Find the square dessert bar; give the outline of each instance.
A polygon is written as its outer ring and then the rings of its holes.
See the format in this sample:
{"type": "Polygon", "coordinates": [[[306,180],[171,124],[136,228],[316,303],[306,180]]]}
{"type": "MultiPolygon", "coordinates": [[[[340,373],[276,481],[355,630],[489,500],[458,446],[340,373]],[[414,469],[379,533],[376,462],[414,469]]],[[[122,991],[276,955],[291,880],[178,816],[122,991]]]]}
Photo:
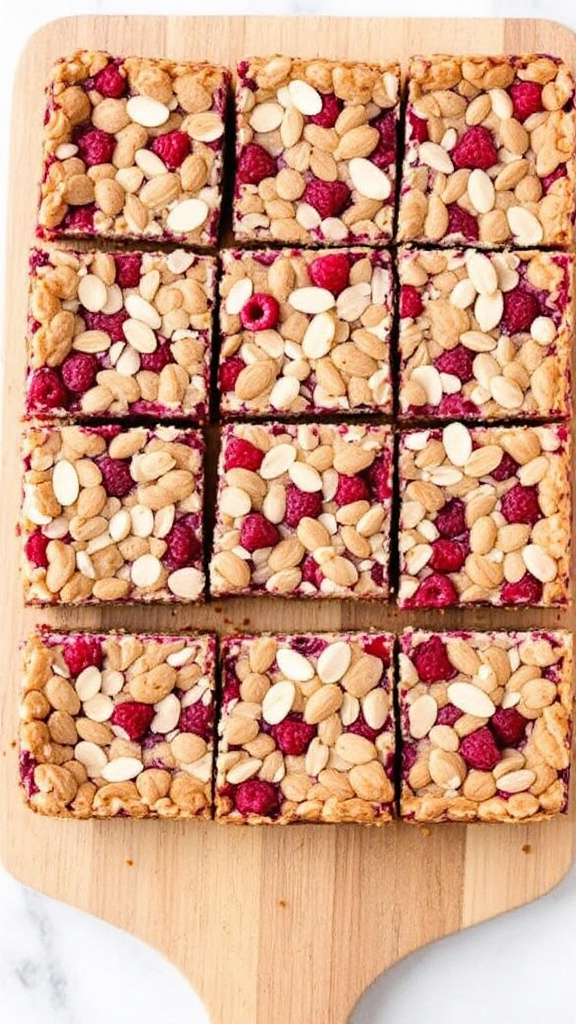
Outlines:
{"type": "Polygon", "coordinates": [[[244,241],[270,240],[299,244],[377,243],[391,240],[395,193],[400,72],[398,63],[383,65],[314,59],[308,61],[277,55],[270,58],[254,57],[239,63],[236,94],[237,160],[233,211],[235,238],[244,241]]]}
{"type": "Polygon", "coordinates": [[[402,608],[476,604],[548,606],[570,604],[570,478],[572,470],[569,428],[563,425],[555,426],[469,429],[462,423],[451,423],[443,429],[413,431],[401,435],[399,469],[401,507],[399,530],[400,573],[399,604],[402,608]]]}
{"type": "Polygon", "coordinates": [[[392,657],[394,637],[388,633],[350,632],[291,635],[231,636],[223,641],[223,692],[217,756],[216,816],[219,821],[241,824],[285,824],[293,822],[347,822],[383,824],[394,817],[393,765],[395,746],[392,657]]]}
{"type": "Polygon", "coordinates": [[[567,253],[524,251],[483,254],[472,250],[419,250],[400,249],[399,263],[400,295],[400,411],[405,417],[489,419],[568,417],[570,413],[570,358],[573,330],[572,291],[573,257],[567,253]]]}
{"type": "Polygon", "coordinates": [[[392,323],[393,285],[390,256],[383,251],[352,249],[338,253],[289,250],[269,251],[226,251],[223,255],[223,277],[220,283],[220,324],[222,339],[220,358],[221,410],[228,417],[282,414],[290,417],[301,413],[368,412],[392,413],[390,374],[390,335],[392,323]]]}
{"type": "Polygon", "coordinates": [[[207,417],[211,350],[212,316],[215,294],[216,260],[180,250],[168,254],[148,252],[114,253],[33,250],[30,257],[27,394],[26,411],[29,416],[149,416],[203,420],[207,417]]]}
{"type": "Polygon", "coordinates": [[[573,236],[575,164],[574,82],[569,68],[558,58],[541,55],[480,57],[437,56],[412,58],[409,65],[405,147],[397,238],[402,241],[493,246],[570,246],[573,236]]]}
{"type": "Polygon", "coordinates": [[[224,427],[218,474],[219,484],[210,577],[212,595],[279,595],[288,597],[339,598],[387,598],[389,591],[389,556],[393,439],[390,427],[354,425],[285,425],[269,423],[260,425],[231,425],[224,427]]]}
{"type": "Polygon", "coordinates": [[[399,698],[402,747],[401,817],[414,822],[460,821],[525,822],[539,820],[567,810],[572,716],[572,635],[562,631],[433,633],[409,629],[402,635],[399,662],[399,698]]]}
{"type": "Polygon", "coordinates": [[[21,530],[24,548],[23,575],[25,598],[28,604],[60,603],[65,604],[94,603],[117,601],[150,602],[203,601],[204,581],[202,539],[204,441],[200,431],[164,427],[123,429],[110,425],[96,427],[32,425],[26,431],[23,443],[24,470],[21,530]]]}
{"type": "Polygon", "coordinates": [[[43,172],[37,234],[47,239],[67,236],[136,239],[215,246],[217,240],[221,206],[226,98],[230,75],[224,67],[137,57],[121,58],[99,51],[80,50],[53,65],[47,90],[47,105],[43,135],[43,172]]]}
{"type": "Polygon", "coordinates": [[[20,716],[20,778],[30,808],[47,816],[81,818],[135,817],[140,818],[211,818],[216,638],[212,635],[171,635],[108,633],[52,633],[47,627],[40,629],[26,642],[20,716]]]}

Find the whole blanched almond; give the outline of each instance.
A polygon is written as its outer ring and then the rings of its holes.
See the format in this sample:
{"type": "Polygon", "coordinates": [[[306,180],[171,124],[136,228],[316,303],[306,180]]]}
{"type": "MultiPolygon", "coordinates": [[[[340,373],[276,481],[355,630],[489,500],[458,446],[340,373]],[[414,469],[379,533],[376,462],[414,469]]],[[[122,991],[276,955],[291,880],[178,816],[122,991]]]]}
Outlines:
{"type": "Polygon", "coordinates": [[[414,739],[421,739],[427,736],[437,719],[438,709],[436,702],[433,697],[427,694],[423,694],[416,699],[409,707],[408,714],[410,733],[414,739]]]}
{"type": "MultiPolygon", "coordinates": [[[[391,180],[386,173],[369,160],[356,155],[350,162],[349,167],[350,176],[353,186],[360,195],[368,199],[383,201],[388,199],[392,190],[391,180]]],[[[353,131],[362,131],[361,127],[353,131]]]]}
{"type": "Polygon", "coordinates": [[[324,684],[309,697],[306,703],[303,714],[304,720],[307,724],[318,724],[328,719],[332,715],[340,709],[343,699],[343,694],[341,688],[335,684],[324,684]]]}
{"type": "MultiPolygon", "coordinates": [[[[379,141],[379,134],[377,129],[367,124],[363,124],[350,129],[341,136],[337,155],[340,160],[348,160],[352,161],[355,158],[364,158],[369,156],[377,146],[379,141]]],[[[350,168],[351,175],[352,177],[352,169],[350,168]]]]}
{"type": "Polygon", "coordinates": [[[237,378],[234,391],[237,397],[243,401],[250,401],[267,392],[272,386],[277,376],[277,365],[270,360],[262,360],[244,367],[237,378]]]}
{"type": "Polygon", "coordinates": [[[303,114],[307,116],[312,116],[321,112],[323,100],[320,93],[306,82],[298,79],[293,79],[288,86],[288,91],[293,105],[303,114]]]}
{"type": "Polygon", "coordinates": [[[490,697],[483,691],[479,688],[469,683],[461,682],[448,684],[447,693],[449,701],[457,708],[465,713],[481,718],[487,718],[494,714],[496,709],[494,704],[490,697]]]}
{"type": "Polygon", "coordinates": [[[143,771],[144,765],[138,758],[130,757],[117,757],[103,766],[100,776],[108,782],[124,782],[133,779],[143,771]]]}
{"type": "Polygon", "coordinates": [[[337,641],[330,644],[324,649],[319,657],[317,665],[317,673],[322,682],[326,684],[338,682],[346,673],[351,663],[352,652],[349,644],[344,641],[337,641]]]}
{"type": "Polygon", "coordinates": [[[494,469],[499,466],[503,456],[503,449],[496,445],[486,445],[474,450],[464,468],[465,475],[470,477],[477,478],[490,475],[494,469]]]}
{"type": "Polygon", "coordinates": [[[230,551],[217,552],[212,561],[212,570],[222,576],[233,589],[244,589],[249,585],[250,579],[250,569],[246,562],[237,555],[230,551]]]}
{"type": "Polygon", "coordinates": [[[376,749],[374,745],[371,741],[360,735],[353,733],[348,733],[344,732],[338,738],[334,746],[335,753],[345,761],[352,765],[365,765],[374,760],[376,753],[376,749]]]}

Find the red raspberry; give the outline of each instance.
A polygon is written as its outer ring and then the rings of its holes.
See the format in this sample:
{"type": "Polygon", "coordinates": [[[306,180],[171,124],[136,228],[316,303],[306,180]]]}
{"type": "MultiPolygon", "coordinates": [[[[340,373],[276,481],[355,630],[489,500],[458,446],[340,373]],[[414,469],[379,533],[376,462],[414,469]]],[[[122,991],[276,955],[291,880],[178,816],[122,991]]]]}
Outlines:
{"type": "Polygon", "coordinates": [[[225,360],[220,367],[219,372],[219,388],[222,393],[230,392],[234,390],[236,382],[240,374],[246,365],[240,357],[235,356],[225,360]]]}
{"type": "Polygon", "coordinates": [[[276,526],[267,519],[260,513],[251,513],[245,517],[241,529],[241,546],[250,552],[254,552],[255,550],[274,546],[280,539],[280,535],[276,526]]]}
{"type": "Polygon", "coordinates": [[[413,597],[406,602],[406,607],[444,607],[458,602],[458,596],[454,585],[449,577],[439,574],[434,574],[424,579],[413,597]]]}
{"type": "Polygon", "coordinates": [[[176,569],[191,565],[197,560],[201,552],[200,544],[196,535],[192,529],[183,523],[176,523],[166,537],[167,550],[164,557],[167,566],[171,569],[176,569]]]}
{"type": "Polygon", "coordinates": [[[102,96],[109,98],[119,98],[124,95],[126,89],[127,83],[116,64],[110,63],[97,74],[94,79],[94,89],[99,92],[102,96]]]}
{"type": "Polygon", "coordinates": [[[162,343],[164,344],[159,344],[154,352],[141,354],[140,359],[141,369],[153,372],[159,374],[164,367],[172,362],[173,360],[169,342],[162,343]]]}
{"type": "Polygon", "coordinates": [[[302,721],[290,719],[286,719],[272,728],[272,734],[278,746],[284,754],[298,756],[304,754],[312,740],[316,734],[316,726],[308,724],[302,721]]]}
{"type": "Polygon", "coordinates": [[[461,207],[456,203],[452,203],[447,206],[449,221],[446,236],[455,235],[464,237],[467,241],[478,241],[479,237],[479,228],[477,220],[471,213],[461,207]]]}
{"type": "Polygon", "coordinates": [[[183,162],[190,152],[191,145],[190,138],[185,132],[177,131],[172,131],[158,136],[153,140],[151,148],[154,153],[159,156],[169,170],[175,170],[180,167],[183,162]]]}
{"type": "Polygon", "coordinates": [[[305,201],[316,209],[322,219],[333,217],[338,217],[349,201],[350,191],[347,185],[340,181],[327,182],[312,178],[307,185],[304,197],[305,201]]]}
{"type": "Polygon", "coordinates": [[[468,417],[477,416],[478,410],[476,406],[465,398],[459,393],[451,395],[443,395],[440,404],[436,407],[438,414],[444,418],[453,420],[468,417]]]}
{"type": "Polygon", "coordinates": [[[26,557],[30,563],[36,567],[47,568],[48,564],[48,560],[46,550],[50,540],[38,529],[33,532],[28,538],[24,548],[26,557]]]}
{"type": "Polygon", "coordinates": [[[516,484],[501,497],[501,512],[509,523],[535,524],[543,516],[538,499],[538,491],[536,486],[525,487],[520,484],[516,484]]]}
{"type": "Polygon", "coordinates": [[[393,111],[390,111],[379,118],[371,122],[370,126],[375,128],[379,131],[380,138],[379,142],[375,150],[370,154],[369,158],[374,164],[380,168],[386,168],[395,163],[396,159],[397,138],[396,135],[396,119],[393,111]]]}
{"type": "Polygon", "coordinates": [[[473,367],[474,353],[462,345],[458,345],[454,348],[443,352],[437,359],[435,364],[438,371],[455,376],[463,383],[469,382],[474,377],[473,367]]]}
{"type": "Polygon", "coordinates": [[[76,141],[78,148],[78,154],[80,158],[88,167],[108,163],[111,161],[112,156],[116,143],[115,137],[99,129],[91,128],[78,137],[76,141]]]}
{"type": "Polygon", "coordinates": [[[275,176],[277,172],[276,160],[267,151],[257,144],[252,143],[243,148],[240,154],[237,167],[237,178],[239,183],[257,185],[266,178],[275,176]]]}
{"type": "Polygon", "coordinates": [[[264,293],[254,293],[243,306],[240,312],[241,325],[247,330],[257,332],[273,328],[277,325],[280,309],[278,301],[271,295],[264,293]]]}
{"type": "Polygon", "coordinates": [[[443,573],[458,572],[462,567],[464,563],[466,555],[462,547],[457,541],[445,539],[439,539],[432,542],[432,554],[429,560],[428,565],[436,571],[443,573]]]}
{"type": "Polygon", "coordinates": [[[252,779],[238,785],[235,794],[235,807],[243,815],[253,814],[261,816],[273,815],[278,812],[278,794],[275,786],[271,783],[256,779],[252,779]]]}
{"type": "Polygon", "coordinates": [[[462,739],[459,752],[469,766],[474,769],[481,771],[491,771],[500,760],[500,752],[488,727],[482,727],[462,739]]]}
{"type": "Polygon", "coordinates": [[[322,511],[322,498],[320,492],[309,493],[300,490],[296,485],[290,484],[286,490],[286,500],[285,521],[288,526],[295,529],[297,528],[302,518],[307,517],[317,519],[322,511]]]}
{"type": "Polygon", "coordinates": [[[379,658],[386,663],[390,659],[391,649],[390,641],[386,638],[377,636],[364,643],[363,650],[367,653],[379,658]]]}
{"type": "Polygon", "coordinates": [[[313,557],[312,555],[306,555],[301,565],[302,581],[313,585],[316,589],[320,588],[323,579],[323,575],[320,567],[313,557]]]}
{"type": "Polygon", "coordinates": [[[513,102],[514,115],[516,119],[522,122],[526,120],[529,116],[542,110],[542,86],[535,82],[521,81],[513,84],[510,89],[509,92],[513,102]]]}
{"type": "Polygon", "coordinates": [[[518,468],[518,464],[508,453],[504,453],[500,463],[492,472],[491,475],[497,482],[502,482],[516,475],[518,468]]]}
{"type": "Polygon", "coordinates": [[[178,727],[181,732],[193,733],[206,738],[210,735],[213,724],[213,708],[209,705],[204,705],[200,699],[194,703],[182,709],[178,727]]]}
{"type": "Polygon", "coordinates": [[[535,318],[540,315],[540,307],[537,297],[532,293],[520,288],[504,293],[504,311],[502,319],[502,325],[509,335],[528,330],[535,318]]]}
{"type": "Polygon", "coordinates": [[[95,204],[89,204],[87,205],[70,208],[63,222],[67,229],[77,234],[86,233],[91,233],[94,229],[94,216],[96,209],[95,204]]]}
{"type": "Polygon", "coordinates": [[[508,582],[503,585],[501,592],[502,603],[514,605],[520,604],[535,605],[539,604],[542,598],[543,587],[541,583],[527,571],[520,581],[513,583],[508,582]]]}
{"type": "Polygon", "coordinates": [[[120,498],[124,497],[135,485],[130,473],[129,462],[125,460],[112,458],[108,456],[104,456],[98,463],[100,469],[102,473],[104,486],[108,495],[120,498]]]}
{"type": "Polygon", "coordinates": [[[492,134],[487,128],[481,125],[475,125],[464,132],[451,153],[452,160],[455,167],[472,169],[479,168],[486,170],[498,162],[498,155],[492,134]]]}
{"type": "Polygon", "coordinates": [[[555,171],[548,175],[544,176],[541,181],[545,194],[549,191],[554,182],[567,176],[566,165],[564,164],[556,168],[555,171]]]}
{"type": "Polygon", "coordinates": [[[94,383],[98,367],[98,361],[95,355],[86,353],[77,353],[67,358],[62,365],[61,371],[64,382],[67,388],[71,391],[77,393],[82,393],[91,388],[94,383]]]}
{"type": "Polygon", "coordinates": [[[116,706],[113,712],[110,720],[112,724],[121,727],[128,735],[129,739],[133,741],[141,739],[149,729],[155,714],[154,706],[138,702],[129,701],[116,706]]]}
{"type": "Polygon", "coordinates": [[[412,659],[421,680],[428,683],[451,680],[458,672],[448,659],[445,646],[441,638],[434,634],[428,640],[421,643],[415,648],[412,659]]]}
{"type": "Polygon", "coordinates": [[[453,538],[461,535],[466,531],[465,514],[465,507],[463,502],[459,499],[452,499],[439,511],[435,520],[435,524],[439,532],[442,537],[453,538]]]}
{"type": "Polygon", "coordinates": [[[100,330],[108,334],[113,342],[118,341],[125,341],[123,329],[123,325],[129,317],[128,313],[123,309],[113,314],[95,313],[84,311],[84,317],[87,329],[94,330],[100,330]]]}
{"type": "Polygon", "coordinates": [[[409,109],[407,113],[407,118],[410,124],[411,132],[409,137],[413,138],[420,144],[428,140],[428,130],[426,120],[419,118],[412,109],[409,109]]]}
{"type": "Polygon", "coordinates": [[[35,411],[43,409],[53,409],[67,406],[67,397],[66,390],[60,377],[54,369],[43,367],[32,374],[28,386],[28,394],[27,403],[30,410],[35,411]]]}
{"type": "Polygon", "coordinates": [[[349,476],[339,475],[337,489],[334,498],[335,503],[339,506],[350,504],[357,501],[367,500],[369,495],[368,487],[365,480],[359,476],[349,476]]]}
{"type": "Polygon", "coordinates": [[[309,116],[308,121],[325,128],[333,128],[343,107],[343,102],[332,93],[327,93],[322,98],[322,109],[318,114],[309,116]]]}
{"type": "Polygon", "coordinates": [[[351,725],[347,727],[347,732],[362,736],[372,742],[374,742],[379,734],[379,730],[374,729],[368,725],[361,711],[359,716],[351,725]]]}
{"type": "Polygon", "coordinates": [[[417,287],[410,285],[402,285],[400,292],[400,304],[399,308],[400,318],[409,317],[414,319],[422,313],[423,309],[423,304],[421,295],[417,287]]]}
{"type": "Polygon", "coordinates": [[[116,269],[116,283],[122,288],[129,288],[138,287],[140,282],[142,256],[138,253],[114,254],[114,258],[116,269]]]}
{"type": "Polygon", "coordinates": [[[390,464],[390,454],[383,454],[374,460],[369,469],[368,474],[371,488],[376,498],[380,502],[385,502],[391,497],[390,464]]]}
{"type": "Polygon", "coordinates": [[[71,638],[66,642],[63,653],[64,659],[73,677],[78,676],[83,670],[89,666],[101,667],[103,654],[101,641],[95,637],[79,635],[71,638]]]}
{"type": "Polygon", "coordinates": [[[256,471],[258,470],[263,460],[264,452],[245,439],[237,437],[231,437],[226,446],[224,456],[224,465],[225,471],[234,468],[241,468],[256,471]]]}
{"type": "Polygon", "coordinates": [[[525,737],[527,721],[514,707],[506,709],[498,708],[490,720],[490,727],[497,741],[501,747],[516,747],[525,737]]]}
{"type": "Polygon", "coordinates": [[[453,705],[448,704],[438,710],[436,723],[440,725],[446,725],[453,726],[462,716],[462,712],[453,705]]]}
{"type": "Polygon", "coordinates": [[[34,780],[34,775],[35,769],[38,763],[31,753],[26,750],[22,750],[19,755],[19,772],[21,781],[29,798],[40,791],[34,780]]]}
{"type": "Polygon", "coordinates": [[[310,279],[315,286],[326,289],[336,296],[347,287],[349,282],[350,266],[348,257],[343,254],[332,254],[314,259],[309,266],[308,271],[310,279]]]}

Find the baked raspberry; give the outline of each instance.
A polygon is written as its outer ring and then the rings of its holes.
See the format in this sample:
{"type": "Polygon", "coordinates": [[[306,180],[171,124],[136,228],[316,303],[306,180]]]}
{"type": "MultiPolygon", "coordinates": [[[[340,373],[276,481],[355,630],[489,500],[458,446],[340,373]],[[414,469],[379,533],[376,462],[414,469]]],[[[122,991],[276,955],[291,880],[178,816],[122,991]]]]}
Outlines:
{"type": "Polygon", "coordinates": [[[137,253],[126,253],[124,254],[116,254],[113,256],[116,268],[116,283],[122,288],[131,288],[138,287],[140,282],[142,256],[137,253]]]}
{"type": "Polygon", "coordinates": [[[192,528],[183,523],[176,523],[165,538],[167,549],[163,559],[169,569],[176,569],[191,565],[201,555],[201,548],[197,537],[192,528]]]}
{"type": "Polygon", "coordinates": [[[29,537],[24,548],[26,557],[30,563],[37,567],[47,568],[48,564],[47,551],[47,547],[51,540],[39,530],[35,530],[29,537]]]}
{"type": "Polygon", "coordinates": [[[238,159],[237,176],[239,183],[257,185],[266,178],[276,176],[277,168],[275,159],[265,150],[255,143],[251,143],[242,150],[238,159]]]}
{"type": "Polygon", "coordinates": [[[477,219],[468,211],[459,206],[457,203],[447,204],[448,218],[449,218],[446,236],[455,235],[464,237],[467,241],[478,241],[479,237],[479,227],[477,219]]]}
{"type": "Polygon", "coordinates": [[[316,519],[322,513],[322,499],[320,491],[311,493],[302,491],[296,485],[292,484],[286,488],[286,498],[285,521],[290,528],[296,529],[301,519],[305,517],[316,519]]]}
{"type": "Polygon", "coordinates": [[[238,437],[231,437],[228,442],[225,449],[225,471],[234,468],[241,468],[254,471],[258,470],[264,458],[264,452],[259,449],[248,441],[238,437]]]}
{"type": "Polygon", "coordinates": [[[277,813],[279,808],[278,794],[275,786],[271,783],[256,779],[252,779],[238,785],[235,794],[235,807],[243,815],[253,814],[263,816],[277,813]]]}
{"type": "Polygon", "coordinates": [[[62,365],[61,370],[63,380],[67,388],[71,391],[77,393],[83,393],[93,386],[98,368],[98,361],[95,355],[87,353],[77,353],[67,358],[62,365]]]}
{"type": "Polygon", "coordinates": [[[236,356],[225,360],[221,365],[219,371],[219,388],[221,392],[226,392],[233,391],[237,380],[240,374],[246,365],[240,357],[236,356]]]}
{"type": "Polygon", "coordinates": [[[113,342],[118,341],[125,341],[123,329],[123,325],[130,316],[124,309],[121,309],[113,314],[105,314],[101,312],[95,313],[84,311],[84,317],[87,329],[92,330],[99,330],[108,334],[113,342]]]}
{"type": "Polygon", "coordinates": [[[462,739],[459,750],[462,757],[471,768],[481,771],[491,771],[500,760],[500,753],[490,729],[486,727],[482,727],[462,739]]]}
{"type": "Polygon", "coordinates": [[[520,581],[514,583],[508,582],[503,585],[501,595],[503,604],[508,604],[515,605],[519,604],[536,605],[540,603],[542,597],[543,587],[542,583],[534,577],[527,571],[520,581]]]}
{"type": "Polygon", "coordinates": [[[274,328],[278,321],[280,309],[278,301],[271,295],[264,293],[254,293],[243,306],[240,312],[241,325],[247,330],[256,332],[274,328]]]}
{"type": "Polygon", "coordinates": [[[447,538],[453,538],[461,535],[466,531],[465,512],[465,505],[460,499],[454,498],[445,505],[438,513],[434,522],[441,536],[447,538]]]}
{"type": "Polygon", "coordinates": [[[458,596],[454,585],[449,577],[436,573],[428,577],[419,585],[418,589],[410,600],[405,603],[407,607],[444,607],[458,602],[458,596]]]}
{"type": "Polygon", "coordinates": [[[48,367],[43,367],[33,372],[28,385],[28,405],[34,409],[50,409],[66,407],[68,396],[62,380],[56,371],[48,367]]]}
{"type": "Polygon", "coordinates": [[[563,164],[558,167],[551,174],[544,176],[541,180],[544,192],[548,192],[555,181],[556,181],[567,176],[566,165],[563,164]]]}
{"type": "Polygon", "coordinates": [[[252,513],[246,516],[242,524],[240,543],[243,548],[250,552],[263,548],[271,547],[278,543],[280,539],[280,535],[276,526],[260,513],[252,513]]]}
{"type": "Polygon", "coordinates": [[[116,140],[114,136],[99,129],[92,128],[77,137],[76,142],[78,149],[78,157],[89,167],[110,162],[116,144],[116,140]]]}
{"type": "Polygon", "coordinates": [[[272,734],[279,748],[287,755],[299,756],[305,753],[310,743],[316,734],[316,726],[308,724],[300,720],[296,720],[288,718],[272,728],[272,734]]]}
{"type": "Polygon", "coordinates": [[[492,471],[491,476],[498,482],[502,482],[516,475],[519,465],[508,453],[504,453],[499,465],[492,471]]]}
{"type": "Polygon", "coordinates": [[[527,721],[514,707],[505,709],[499,707],[490,720],[490,728],[501,747],[516,747],[525,737],[527,721]]]}
{"type": "Polygon", "coordinates": [[[326,256],[318,257],[310,263],[308,270],[311,281],[315,286],[326,289],[337,297],[349,284],[350,266],[348,257],[343,254],[331,254],[326,256]]]}
{"type": "Polygon", "coordinates": [[[466,168],[473,169],[480,168],[486,170],[498,162],[498,152],[491,132],[485,127],[481,125],[476,125],[466,130],[450,153],[455,168],[466,168]]]}
{"type": "Polygon", "coordinates": [[[131,741],[140,740],[149,729],[156,712],[153,706],[139,702],[128,701],[115,707],[110,720],[112,725],[116,725],[124,730],[131,741]]]}
{"type": "Polygon", "coordinates": [[[399,309],[400,317],[404,318],[409,317],[413,319],[419,316],[423,310],[423,304],[421,295],[418,289],[412,285],[402,285],[400,292],[399,309]]]}
{"type": "Polygon", "coordinates": [[[390,457],[387,453],[376,458],[368,471],[369,482],[378,502],[385,502],[390,498],[391,494],[390,457]]]}
{"type": "Polygon", "coordinates": [[[369,156],[370,161],[380,168],[385,168],[396,162],[396,150],[397,146],[396,137],[396,119],[393,110],[388,112],[370,123],[370,126],[375,128],[379,131],[380,139],[376,148],[369,156]]]}
{"type": "Polygon", "coordinates": [[[351,476],[339,475],[337,489],[334,498],[335,503],[339,506],[350,504],[357,501],[362,501],[368,499],[369,494],[368,487],[364,479],[358,476],[351,476]]]}
{"type": "Polygon", "coordinates": [[[21,781],[26,793],[29,798],[40,791],[34,780],[34,775],[35,769],[38,763],[29,750],[22,750],[19,755],[19,772],[21,781]]]}
{"type": "Polygon", "coordinates": [[[448,704],[438,710],[436,724],[452,726],[461,718],[463,713],[453,705],[448,704]]]}
{"type": "Polygon", "coordinates": [[[106,98],[119,98],[123,96],[127,86],[127,82],[116,64],[111,63],[101,70],[94,78],[93,88],[106,98]]]}
{"type": "Polygon", "coordinates": [[[536,295],[521,288],[517,288],[504,294],[504,310],[501,325],[510,334],[527,331],[536,317],[540,316],[540,307],[536,295]]]}
{"type": "Polygon", "coordinates": [[[178,725],[178,729],[182,732],[193,733],[204,738],[211,733],[212,728],[213,710],[212,705],[205,705],[200,700],[182,709],[178,725]]]}
{"type": "Polygon", "coordinates": [[[449,374],[457,377],[462,383],[466,383],[473,379],[474,373],[473,369],[474,353],[463,345],[458,345],[454,348],[443,352],[435,361],[435,365],[439,372],[449,374]]]}
{"type": "Polygon", "coordinates": [[[428,131],[427,122],[416,115],[413,110],[408,110],[407,115],[411,130],[411,135],[419,144],[426,142],[428,139],[428,131]]]}
{"type": "Polygon", "coordinates": [[[448,659],[445,646],[440,636],[432,636],[429,640],[422,642],[415,648],[412,659],[421,680],[427,683],[451,680],[458,672],[448,659]]]}
{"type": "Polygon", "coordinates": [[[363,644],[363,650],[367,653],[379,658],[386,662],[390,656],[390,642],[388,638],[376,636],[363,644]]]}
{"type": "Polygon", "coordinates": [[[154,153],[162,160],[169,170],[175,170],[180,167],[183,162],[190,152],[191,146],[190,137],[184,132],[178,130],[159,135],[153,140],[151,148],[154,153]]]}
{"type": "Polygon", "coordinates": [[[329,93],[322,96],[322,108],[319,113],[308,117],[308,121],[325,128],[332,128],[335,124],[343,108],[343,102],[332,93],[329,93]]]}
{"type": "Polygon", "coordinates": [[[64,659],[73,677],[77,677],[86,667],[93,666],[100,668],[102,664],[103,654],[101,641],[95,637],[78,635],[65,643],[63,653],[64,659]]]}
{"type": "Polygon", "coordinates": [[[531,486],[525,487],[520,484],[516,484],[501,497],[501,512],[509,523],[535,524],[542,516],[542,511],[539,504],[537,486],[531,486]]]}
{"type": "Polygon", "coordinates": [[[374,742],[378,736],[380,731],[369,726],[361,711],[356,720],[352,724],[347,727],[347,732],[362,736],[372,742],[374,742]]]}
{"type": "Polygon", "coordinates": [[[308,182],[303,199],[315,209],[322,218],[338,217],[348,203],[350,196],[350,190],[344,182],[338,181],[327,182],[314,178],[308,182]]]}
{"type": "Polygon", "coordinates": [[[115,459],[105,456],[99,460],[98,464],[102,474],[105,488],[108,495],[121,498],[127,495],[134,485],[130,472],[130,465],[127,460],[115,459]]]}
{"type": "Polygon", "coordinates": [[[429,560],[428,565],[436,571],[443,573],[458,572],[462,567],[466,558],[466,554],[461,544],[453,540],[443,539],[439,539],[432,542],[432,554],[429,560]]]}
{"type": "Polygon", "coordinates": [[[543,109],[542,100],[542,86],[535,82],[525,81],[516,82],[510,87],[509,91],[513,104],[514,115],[517,120],[523,122],[532,114],[537,113],[543,109]]]}
{"type": "Polygon", "coordinates": [[[302,578],[303,582],[310,583],[317,589],[319,589],[324,578],[319,565],[313,557],[312,555],[306,555],[301,565],[302,578]]]}
{"type": "Polygon", "coordinates": [[[141,369],[153,372],[159,374],[164,367],[173,361],[170,345],[167,341],[158,345],[154,352],[148,353],[144,353],[140,355],[140,361],[141,369]]]}
{"type": "Polygon", "coordinates": [[[451,395],[443,395],[440,403],[437,407],[438,413],[441,417],[448,419],[459,419],[464,417],[477,415],[477,407],[471,402],[458,393],[451,395]]]}
{"type": "Polygon", "coordinates": [[[92,232],[94,228],[94,215],[96,211],[95,203],[86,205],[70,208],[63,222],[68,230],[79,233],[84,232],[92,232]]]}

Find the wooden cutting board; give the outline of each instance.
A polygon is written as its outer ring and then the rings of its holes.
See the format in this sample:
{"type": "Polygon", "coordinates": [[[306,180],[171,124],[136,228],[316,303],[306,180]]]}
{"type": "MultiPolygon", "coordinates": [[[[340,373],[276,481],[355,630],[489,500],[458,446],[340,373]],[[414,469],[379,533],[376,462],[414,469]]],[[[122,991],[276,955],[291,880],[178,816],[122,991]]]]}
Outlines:
{"type": "MultiPolygon", "coordinates": [[[[401,614],[385,605],[238,600],[202,608],[115,608],[22,612],[15,527],[19,500],[18,436],[22,410],[27,248],[33,237],[44,84],[51,61],[79,47],[104,48],[116,53],[212,60],[232,64],[242,56],[283,51],[292,55],[384,60],[421,52],[550,52],[576,64],[576,37],[559,25],[542,21],[467,20],[457,21],[316,18],[239,18],[81,17],[53,22],[33,37],[22,57],[15,85],[7,267],[2,502],[0,548],[2,599],[0,611],[1,647],[0,705],[3,725],[0,765],[2,792],[0,852],[8,869],[26,884],[108,920],[154,945],[185,972],[206,1004],[214,1024],[344,1024],[360,995],[379,973],[407,953],[439,937],[535,899],[560,881],[573,859],[573,825],[569,817],[530,826],[441,826],[425,829],[398,824],[381,830],[351,826],[308,826],[281,828],[235,828],[204,824],[122,820],[92,823],[37,818],[23,806],[17,784],[16,748],[19,641],[39,619],[63,627],[196,628],[300,629],[374,626],[399,629],[410,622],[438,628],[438,614],[401,614]]],[[[574,626],[574,613],[487,610],[445,613],[441,625],[493,627],[574,626]]]]}

